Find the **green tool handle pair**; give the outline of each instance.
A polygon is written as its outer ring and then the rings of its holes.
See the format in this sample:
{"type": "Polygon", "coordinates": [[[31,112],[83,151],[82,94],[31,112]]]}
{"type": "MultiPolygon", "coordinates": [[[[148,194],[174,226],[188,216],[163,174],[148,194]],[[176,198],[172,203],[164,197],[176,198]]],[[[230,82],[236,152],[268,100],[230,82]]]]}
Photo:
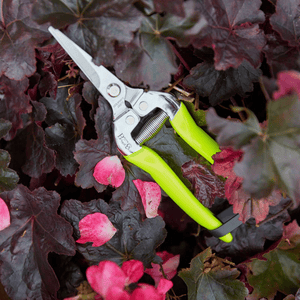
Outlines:
{"type": "MultiPolygon", "coordinates": [[[[142,146],[142,149],[125,157],[125,159],[142,169],[151,175],[152,177],[160,186],[172,200],[192,218],[199,224],[209,230],[213,230],[221,226],[222,222],[217,219],[210,210],[202,205],[168,165],[156,152],[146,146],[142,146]]],[[[171,122],[171,124],[178,134],[194,149],[211,163],[213,163],[212,157],[215,153],[220,151],[217,143],[199,127],[195,123],[184,104],[182,102],[179,110],[171,122]]],[[[219,239],[225,242],[231,242],[233,238],[230,232],[219,239]]]]}

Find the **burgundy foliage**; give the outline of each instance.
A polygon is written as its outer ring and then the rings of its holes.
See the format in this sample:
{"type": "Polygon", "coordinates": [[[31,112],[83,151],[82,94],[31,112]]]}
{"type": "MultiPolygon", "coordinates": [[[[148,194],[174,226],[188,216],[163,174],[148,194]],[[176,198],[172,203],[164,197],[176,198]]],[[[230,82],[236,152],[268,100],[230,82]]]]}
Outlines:
{"type": "Polygon", "coordinates": [[[300,0],[122,0],[118,1],[32,0],[0,0],[0,280],[5,292],[0,298],[15,300],[96,299],[100,300],[135,299],[204,299],[248,300],[255,299],[299,299],[300,273],[299,207],[300,203],[300,72],[300,0]],[[220,151],[213,156],[214,162],[211,166],[180,138],[167,121],[158,133],[144,144],[160,155],[201,202],[216,215],[231,205],[243,224],[232,231],[233,241],[228,244],[212,236],[182,211],[153,180],[150,175],[127,161],[118,150],[115,142],[111,107],[47,30],[50,25],[59,29],[92,56],[95,63],[106,67],[129,86],[174,93],[180,100],[185,101],[192,116],[220,145],[220,151]]]}

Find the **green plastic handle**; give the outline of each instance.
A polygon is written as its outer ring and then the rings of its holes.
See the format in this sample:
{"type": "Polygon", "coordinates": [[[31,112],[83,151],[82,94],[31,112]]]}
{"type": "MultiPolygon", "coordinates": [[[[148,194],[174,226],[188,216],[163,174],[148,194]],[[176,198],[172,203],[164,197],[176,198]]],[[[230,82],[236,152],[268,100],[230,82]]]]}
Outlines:
{"type": "Polygon", "coordinates": [[[175,116],[172,121],[170,120],[171,125],[184,141],[211,163],[214,163],[212,157],[215,153],[220,152],[219,146],[216,141],[211,138],[208,134],[199,127],[197,125],[191,116],[186,107],[182,102],[180,108],[175,116]]]}
{"type": "MultiPolygon", "coordinates": [[[[204,227],[210,230],[216,229],[222,225],[221,221],[218,220],[209,209],[203,206],[195,197],[163,159],[154,151],[146,146],[141,146],[143,148],[134,153],[123,157],[127,160],[150,174],[152,177],[177,205],[182,208],[185,212],[199,224],[204,227]]],[[[223,241],[228,243],[232,241],[233,238],[230,232],[224,236],[219,238],[223,241]]]]}

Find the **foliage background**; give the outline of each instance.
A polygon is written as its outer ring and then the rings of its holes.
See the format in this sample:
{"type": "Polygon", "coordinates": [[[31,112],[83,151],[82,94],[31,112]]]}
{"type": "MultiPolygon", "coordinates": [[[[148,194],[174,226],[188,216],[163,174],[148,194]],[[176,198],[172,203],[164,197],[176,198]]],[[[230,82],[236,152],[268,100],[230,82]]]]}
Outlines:
{"type": "MultiPolygon", "coordinates": [[[[150,0],[95,1],[23,0],[1,0],[0,15],[0,168],[0,189],[11,214],[11,225],[2,231],[0,236],[1,282],[12,299],[60,299],[77,293],[76,288],[83,280],[86,267],[104,260],[122,261],[133,258],[143,261],[145,267],[159,260],[154,251],[164,250],[181,255],[180,274],[173,279],[175,295],[189,294],[189,299],[211,299],[212,295],[205,287],[215,284],[214,289],[218,299],[242,299],[249,293],[246,299],[293,299],[300,285],[299,264],[299,183],[299,70],[300,4],[298,0],[206,0],[172,1],[150,0]],[[125,161],[118,152],[112,134],[110,107],[46,30],[49,25],[60,29],[92,56],[97,64],[103,64],[129,85],[154,90],[171,91],[187,104],[198,125],[216,135],[222,151],[211,168],[167,126],[147,144],[161,155],[192,190],[200,201],[217,214],[232,203],[235,212],[239,213],[244,224],[233,232],[234,242],[227,245],[212,237],[190,219],[164,194],[160,208],[163,218],[146,219],[140,196],[131,180],[153,181],[149,175],[125,161]],[[78,239],[78,222],[84,215],[97,211],[107,214],[120,233],[111,242],[122,255],[117,257],[116,252],[103,246],[93,249],[90,244],[77,245],[73,238],[78,239]],[[99,183],[92,177],[93,169],[100,160],[109,155],[119,155],[127,175],[123,185],[116,189],[99,183]],[[208,281],[205,285],[195,279],[198,275],[208,281]],[[122,248],[121,240],[126,241],[127,249],[122,248]],[[123,228],[126,219],[129,228],[123,228]],[[135,227],[134,235],[129,229],[135,227]]],[[[145,274],[143,281],[153,283],[145,274]]]]}

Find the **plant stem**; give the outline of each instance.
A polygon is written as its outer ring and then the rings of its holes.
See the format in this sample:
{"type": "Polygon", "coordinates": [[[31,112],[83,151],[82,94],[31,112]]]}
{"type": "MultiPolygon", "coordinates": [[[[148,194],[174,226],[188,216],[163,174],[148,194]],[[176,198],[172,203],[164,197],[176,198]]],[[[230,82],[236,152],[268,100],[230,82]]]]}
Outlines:
{"type": "Polygon", "coordinates": [[[190,70],[190,68],[187,63],[183,58],[176,48],[170,41],[170,39],[167,40],[169,40],[169,44],[170,44],[175,54],[183,65],[189,72],[190,70]]]}
{"type": "MultiPolygon", "coordinates": [[[[243,114],[242,112],[238,112],[238,114],[241,120],[244,122],[246,119],[243,114]]],[[[236,101],[233,97],[230,97],[230,99],[231,103],[235,106],[239,106],[238,105],[236,101]]]]}
{"type": "Polygon", "coordinates": [[[259,83],[262,91],[267,101],[267,103],[272,101],[271,100],[271,99],[267,91],[263,82],[262,77],[259,78],[259,83]]]}
{"type": "Polygon", "coordinates": [[[121,256],[122,259],[124,256],[124,254],[123,253],[119,251],[110,244],[111,243],[106,242],[105,245],[112,250],[121,256]]]}

